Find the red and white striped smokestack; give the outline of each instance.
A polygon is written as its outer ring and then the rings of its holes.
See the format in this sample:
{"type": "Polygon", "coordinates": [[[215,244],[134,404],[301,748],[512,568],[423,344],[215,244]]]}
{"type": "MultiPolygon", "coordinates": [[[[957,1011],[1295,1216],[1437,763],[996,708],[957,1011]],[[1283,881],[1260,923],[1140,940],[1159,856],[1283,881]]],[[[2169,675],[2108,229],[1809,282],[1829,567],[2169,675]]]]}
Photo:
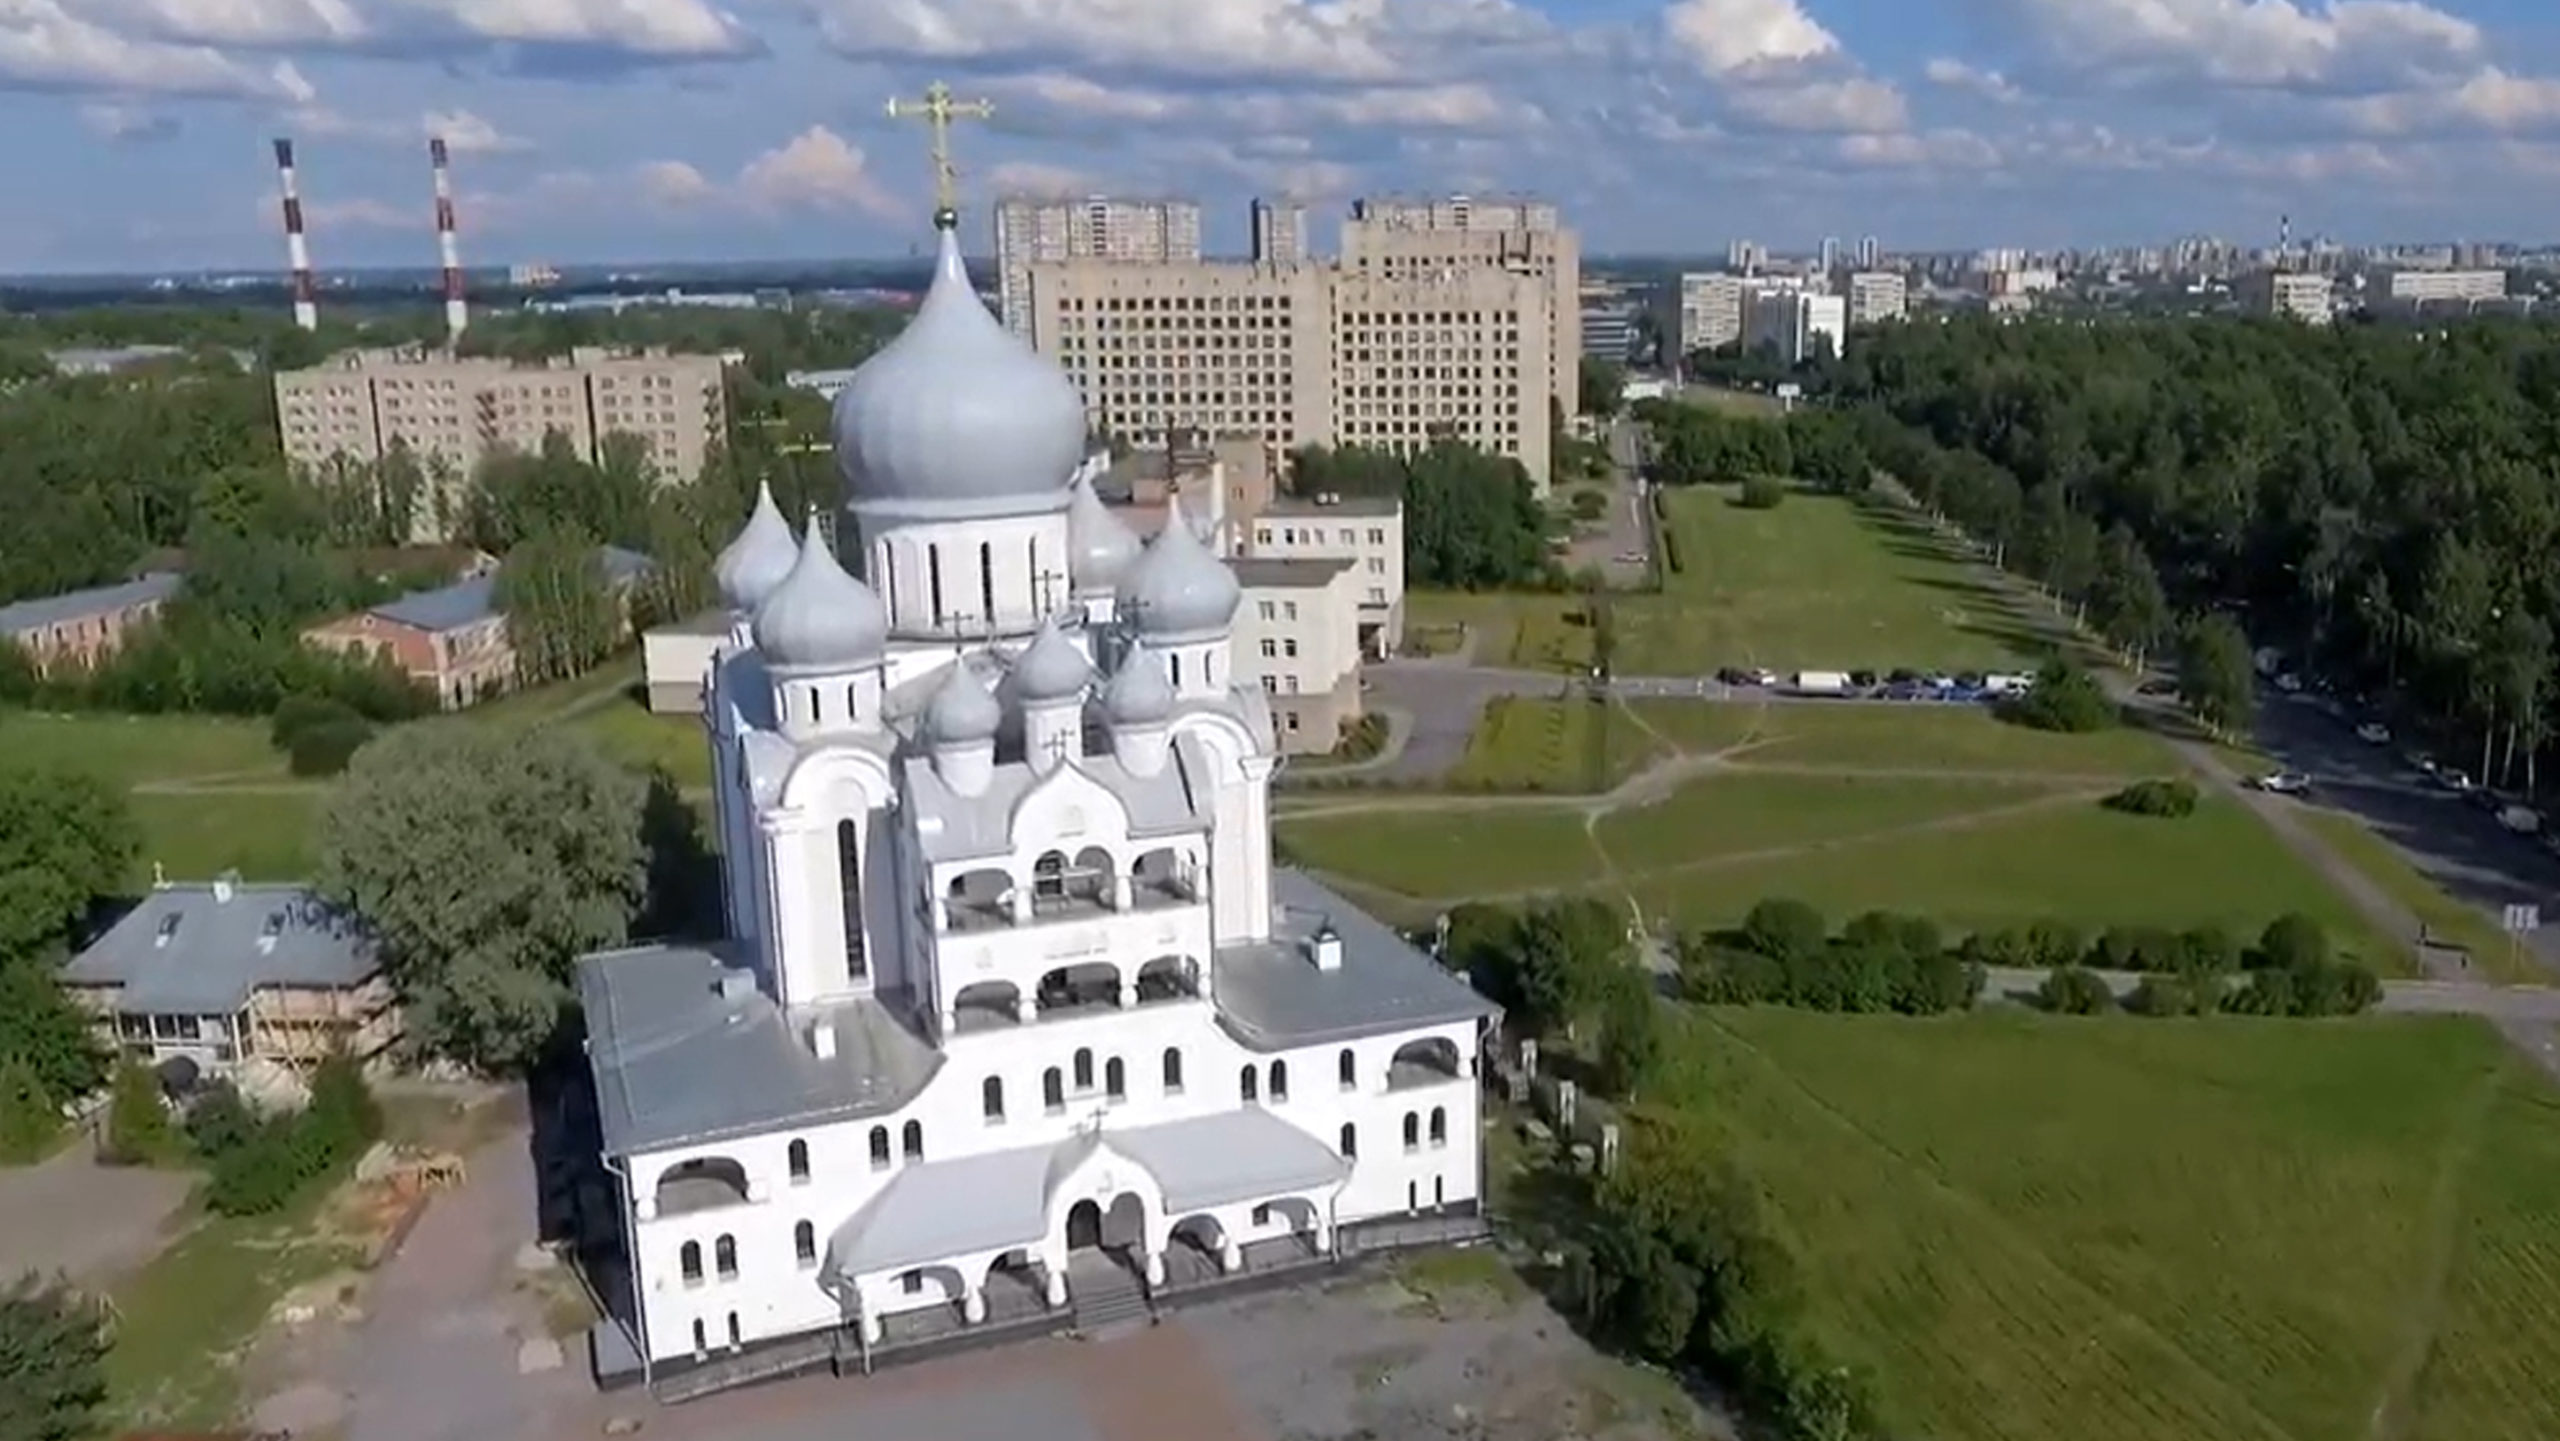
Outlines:
{"type": "Polygon", "coordinates": [[[446,141],[439,136],[430,138],[429,146],[434,178],[436,222],[441,256],[443,290],[449,343],[458,343],[468,323],[463,274],[459,260],[455,216],[449,172],[449,157],[446,141]]]}
{"type": "Polygon", "coordinates": [[[316,286],[307,245],[292,142],[289,138],[276,138],[273,147],[279,173],[290,269],[295,323],[306,332],[317,328],[316,286]]]}

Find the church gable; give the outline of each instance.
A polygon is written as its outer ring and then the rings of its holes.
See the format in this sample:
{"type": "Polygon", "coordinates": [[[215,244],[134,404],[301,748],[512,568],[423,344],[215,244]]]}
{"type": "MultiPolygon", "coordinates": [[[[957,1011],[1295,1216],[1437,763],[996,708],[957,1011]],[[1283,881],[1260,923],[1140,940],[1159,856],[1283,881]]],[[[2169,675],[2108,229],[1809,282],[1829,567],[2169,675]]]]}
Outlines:
{"type": "Polygon", "coordinates": [[[1009,822],[1009,836],[1016,850],[1074,842],[1110,846],[1126,841],[1130,827],[1128,811],[1120,798],[1078,766],[1069,762],[1041,778],[1018,799],[1009,822]]]}

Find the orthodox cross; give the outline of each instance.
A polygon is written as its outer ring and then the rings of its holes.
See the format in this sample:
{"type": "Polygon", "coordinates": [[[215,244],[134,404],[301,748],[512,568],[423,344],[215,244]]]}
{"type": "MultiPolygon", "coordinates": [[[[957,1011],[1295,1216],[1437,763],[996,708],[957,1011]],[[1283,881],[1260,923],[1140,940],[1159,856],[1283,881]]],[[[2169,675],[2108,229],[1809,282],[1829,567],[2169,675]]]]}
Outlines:
{"type": "Polygon", "coordinates": [[[950,151],[950,123],[957,118],[990,119],[994,113],[992,103],[986,100],[956,101],[947,85],[937,81],[928,86],[921,101],[898,99],[889,100],[886,113],[893,119],[921,119],[931,131],[931,154],[936,180],[936,225],[947,228],[956,224],[956,170],[950,151]]]}
{"type": "Polygon", "coordinates": [[[1072,744],[1071,736],[1063,732],[1052,734],[1045,738],[1045,749],[1052,760],[1062,761],[1067,758],[1072,744]]]}

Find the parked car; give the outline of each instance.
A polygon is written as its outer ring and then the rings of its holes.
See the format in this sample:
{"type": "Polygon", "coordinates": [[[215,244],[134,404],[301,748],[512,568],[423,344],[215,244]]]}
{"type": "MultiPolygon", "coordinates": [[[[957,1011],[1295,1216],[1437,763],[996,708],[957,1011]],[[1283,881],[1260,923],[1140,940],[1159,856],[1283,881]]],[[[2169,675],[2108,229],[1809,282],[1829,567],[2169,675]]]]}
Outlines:
{"type": "Polygon", "coordinates": [[[1855,670],[1849,673],[1849,685],[1860,690],[1871,690],[1879,684],[1878,674],[1871,670],[1855,670]]]}
{"type": "Polygon", "coordinates": [[[2310,789],[2310,782],[2307,776],[2293,772],[2277,772],[2253,778],[2248,782],[2254,788],[2274,794],[2287,795],[2302,795],[2310,789]]]}
{"type": "Polygon", "coordinates": [[[2513,833],[2521,835],[2536,835],[2542,830],[2542,818],[2538,812],[2529,807],[2511,804],[2504,807],[2497,813],[2497,820],[2501,826],[2513,833]]]}
{"type": "Polygon", "coordinates": [[[2377,721],[2368,721],[2356,726],[2357,738],[2367,743],[2377,745],[2388,745],[2392,737],[2388,727],[2377,721]]]}
{"type": "Polygon", "coordinates": [[[2437,783],[2446,790],[2458,793],[2468,792],[2474,788],[2474,783],[2467,773],[2457,768],[2447,767],[2434,772],[2437,783]]]}
{"type": "Polygon", "coordinates": [[[1759,668],[1749,671],[1749,683],[1761,687],[1773,687],[1779,683],[1780,678],[1775,671],[1764,668],[1759,668]]]}
{"type": "Polygon", "coordinates": [[[1923,678],[1920,672],[1906,668],[1897,668],[1890,671],[1886,677],[1887,684],[1898,686],[1906,686],[1919,683],[1923,678]]]}
{"type": "Polygon", "coordinates": [[[1752,672],[1736,667],[1727,667],[1716,671],[1716,678],[1719,682],[1728,686],[1749,686],[1756,683],[1752,672]]]}
{"type": "Polygon", "coordinates": [[[2303,686],[2301,679],[2292,673],[2284,672],[2276,675],[2273,679],[2274,686],[2281,692],[2291,694],[2300,692],[2303,686]]]}
{"type": "Polygon", "coordinates": [[[1851,689],[1852,679],[1848,673],[1829,671],[1801,671],[1793,678],[1792,689],[1808,694],[1831,695],[1844,695],[1851,689]]]}

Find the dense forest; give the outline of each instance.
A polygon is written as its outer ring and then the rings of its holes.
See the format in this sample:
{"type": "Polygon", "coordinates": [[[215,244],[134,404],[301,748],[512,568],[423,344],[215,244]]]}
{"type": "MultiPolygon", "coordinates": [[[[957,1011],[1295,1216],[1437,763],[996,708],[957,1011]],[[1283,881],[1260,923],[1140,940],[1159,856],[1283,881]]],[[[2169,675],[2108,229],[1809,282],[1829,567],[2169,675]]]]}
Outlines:
{"type": "MultiPolygon", "coordinates": [[[[114,581],[151,565],[181,565],[189,580],[159,629],[94,675],[60,678],[40,694],[21,661],[0,656],[0,701],[41,695],[47,703],[266,713],[287,693],[331,695],[367,716],[396,717],[415,703],[382,676],[307,653],[294,639],[310,620],[454,578],[459,554],[409,548],[410,519],[434,488],[415,460],[397,453],[376,464],[328,466],[320,475],[288,475],[277,432],[268,364],[303,364],[321,344],[387,344],[420,338],[422,318],[405,314],[303,335],[282,317],[238,310],[83,311],[0,321],[0,511],[13,519],[0,555],[0,603],[114,581]],[[55,376],[44,353],[59,346],[177,344],[185,353],[113,376],[55,376]]],[[[730,437],[695,483],[665,485],[632,447],[610,437],[594,463],[562,448],[495,457],[466,482],[449,522],[460,546],[547,567],[615,543],[658,560],[643,602],[652,615],[678,614],[700,603],[710,560],[764,479],[795,514],[832,493],[823,402],[780,384],[784,371],[816,361],[853,364],[874,350],[895,319],[880,311],[644,311],[569,318],[490,314],[473,327],[472,347],[519,354],[571,343],[661,344],[691,350],[743,349],[748,363],[731,372],[730,437]]],[[[583,634],[541,650],[586,656],[595,648],[583,634]]],[[[502,596],[545,589],[502,585],[502,596]]]]}

